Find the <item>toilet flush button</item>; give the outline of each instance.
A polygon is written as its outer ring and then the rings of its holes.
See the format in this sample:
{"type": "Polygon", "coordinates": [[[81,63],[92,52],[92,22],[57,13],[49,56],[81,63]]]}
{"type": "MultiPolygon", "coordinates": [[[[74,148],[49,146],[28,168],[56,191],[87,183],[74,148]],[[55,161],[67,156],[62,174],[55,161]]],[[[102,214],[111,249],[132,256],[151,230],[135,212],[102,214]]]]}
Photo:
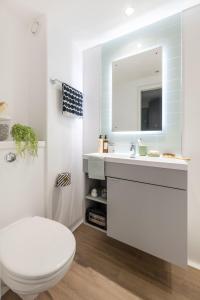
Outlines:
{"type": "Polygon", "coordinates": [[[10,163],[15,161],[16,159],[16,154],[11,152],[5,155],[5,160],[10,163]]]}

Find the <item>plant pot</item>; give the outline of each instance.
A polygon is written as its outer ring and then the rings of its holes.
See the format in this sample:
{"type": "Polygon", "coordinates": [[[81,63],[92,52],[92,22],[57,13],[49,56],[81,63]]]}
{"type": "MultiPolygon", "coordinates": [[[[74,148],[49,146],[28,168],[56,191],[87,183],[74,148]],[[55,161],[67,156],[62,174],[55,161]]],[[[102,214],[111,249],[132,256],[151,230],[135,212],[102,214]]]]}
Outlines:
{"type": "Polygon", "coordinates": [[[8,118],[0,118],[0,141],[4,141],[8,139],[9,135],[10,127],[10,119],[8,118]]]}

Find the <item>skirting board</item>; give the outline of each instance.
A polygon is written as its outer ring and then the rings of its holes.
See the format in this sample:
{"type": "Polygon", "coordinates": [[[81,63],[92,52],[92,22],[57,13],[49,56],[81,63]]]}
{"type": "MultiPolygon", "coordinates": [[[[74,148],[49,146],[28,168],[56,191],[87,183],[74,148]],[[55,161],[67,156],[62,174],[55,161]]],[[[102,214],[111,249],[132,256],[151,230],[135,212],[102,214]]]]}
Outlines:
{"type": "Polygon", "coordinates": [[[69,230],[70,229],[73,233],[83,222],[83,219],[81,219],[74,224],[75,225],[70,226],[69,230]]]}
{"type": "Polygon", "coordinates": [[[2,286],[1,289],[1,293],[0,298],[1,300],[1,297],[9,291],[9,289],[5,284],[1,282],[2,286]]]}
{"type": "Polygon", "coordinates": [[[192,267],[198,270],[200,270],[200,264],[190,260],[188,260],[188,266],[192,267]]]}

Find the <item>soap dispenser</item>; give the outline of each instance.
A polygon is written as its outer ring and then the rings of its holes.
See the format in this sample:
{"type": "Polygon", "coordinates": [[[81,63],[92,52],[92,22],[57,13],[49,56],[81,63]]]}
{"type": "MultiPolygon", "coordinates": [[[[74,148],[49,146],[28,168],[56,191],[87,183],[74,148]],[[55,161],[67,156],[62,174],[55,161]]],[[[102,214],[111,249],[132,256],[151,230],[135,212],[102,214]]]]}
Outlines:
{"type": "Polygon", "coordinates": [[[130,146],[130,158],[135,158],[136,156],[136,145],[132,142],[130,146]]]}
{"type": "Polygon", "coordinates": [[[103,153],[103,148],[104,140],[102,135],[99,135],[98,144],[98,153],[103,153]]]}
{"type": "Polygon", "coordinates": [[[103,140],[103,153],[108,153],[108,139],[106,134],[105,137],[103,140]]]}

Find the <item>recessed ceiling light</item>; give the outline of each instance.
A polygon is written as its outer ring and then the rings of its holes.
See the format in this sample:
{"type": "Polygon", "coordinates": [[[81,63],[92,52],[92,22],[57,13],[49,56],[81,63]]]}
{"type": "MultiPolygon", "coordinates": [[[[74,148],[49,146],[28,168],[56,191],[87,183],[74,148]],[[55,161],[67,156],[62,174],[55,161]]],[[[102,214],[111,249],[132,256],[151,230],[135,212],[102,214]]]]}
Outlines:
{"type": "Polygon", "coordinates": [[[142,46],[142,44],[141,43],[137,43],[137,47],[139,50],[142,46]]]}
{"type": "Polygon", "coordinates": [[[131,16],[134,12],[135,11],[133,7],[128,7],[125,9],[125,13],[127,16],[131,16]]]}

